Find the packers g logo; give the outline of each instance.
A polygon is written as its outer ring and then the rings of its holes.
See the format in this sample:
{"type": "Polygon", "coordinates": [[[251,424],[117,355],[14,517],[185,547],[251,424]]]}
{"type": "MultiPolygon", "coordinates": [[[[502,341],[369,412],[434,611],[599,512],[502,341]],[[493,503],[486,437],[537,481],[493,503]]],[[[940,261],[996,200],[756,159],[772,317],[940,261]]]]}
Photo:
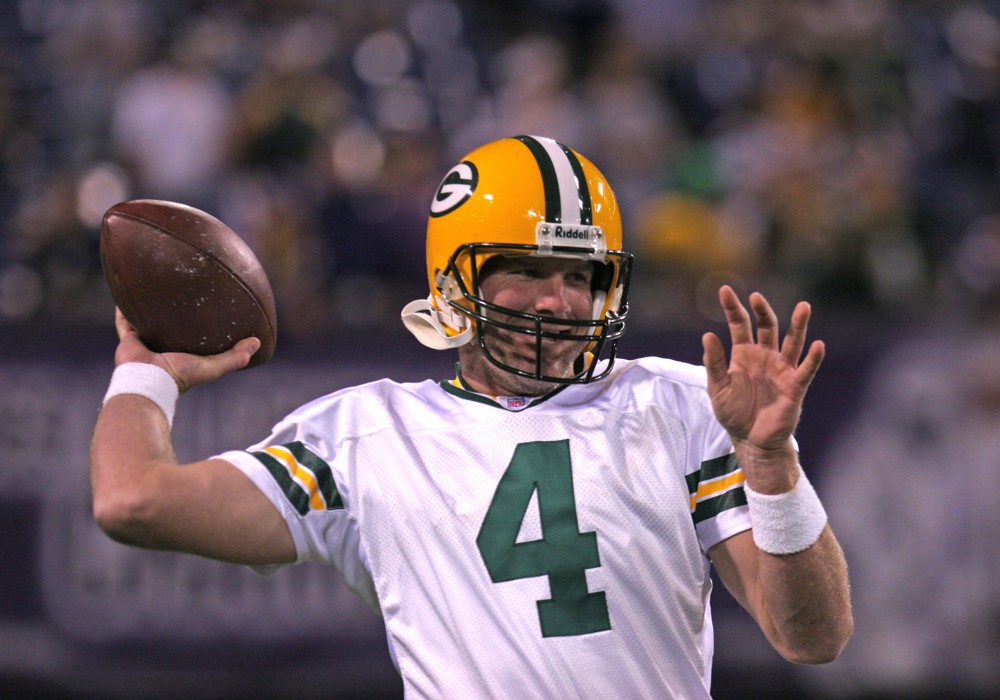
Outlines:
{"type": "Polygon", "coordinates": [[[463,161],[452,168],[444,177],[437,191],[431,204],[430,216],[435,217],[442,216],[454,210],[470,198],[475,191],[478,183],[478,170],[472,162],[463,161]]]}

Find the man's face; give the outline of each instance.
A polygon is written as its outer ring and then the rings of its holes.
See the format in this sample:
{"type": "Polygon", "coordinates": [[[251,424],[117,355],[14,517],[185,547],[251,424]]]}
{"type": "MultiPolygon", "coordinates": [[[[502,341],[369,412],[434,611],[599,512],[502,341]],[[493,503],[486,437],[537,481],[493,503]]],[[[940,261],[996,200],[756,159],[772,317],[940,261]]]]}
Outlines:
{"type": "MultiPolygon", "coordinates": [[[[593,264],[587,260],[522,255],[493,258],[484,270],[480,282],[480,294],[486,301],[511,310],[541,316],[554,322],[545,324],[545,332],[565,333],[567,340],[547,339],[542,340],[542,371],[546,376],[572,377],[575,359],[584,351],[587,342],[573,337],[588,332],[585,328],[559,325],[558,320],[587,320],[591,319],[593,302],[592,289],[593,264]]],[[[462,352],[463,376],[476,390],[499,395],[537,395],[553,389],[552,383],[514,375],[491,364],[475,346],[465,346],[476,352],[462,352]]],[[[486,325],[483,331],[487,346],[501,363],[530,372],[535,372],[537,341],[535,337],[486,325]]],[[[532,328],[531,321],[489,312],[491,318],[517,326],[532,328]]]]}

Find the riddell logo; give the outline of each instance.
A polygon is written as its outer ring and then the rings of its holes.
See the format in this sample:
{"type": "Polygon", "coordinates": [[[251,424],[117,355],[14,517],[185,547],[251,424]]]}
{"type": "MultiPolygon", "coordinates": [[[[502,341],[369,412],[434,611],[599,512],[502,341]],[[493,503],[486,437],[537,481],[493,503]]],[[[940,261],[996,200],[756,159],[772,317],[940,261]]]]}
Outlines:
{"type": "Polygon", "coordinates": [[[578,228],[558,225],[554,227],[553,234],[555,238],[585,240],[589,240],[590,236],[591,236],[589,228],[578,228]]]}

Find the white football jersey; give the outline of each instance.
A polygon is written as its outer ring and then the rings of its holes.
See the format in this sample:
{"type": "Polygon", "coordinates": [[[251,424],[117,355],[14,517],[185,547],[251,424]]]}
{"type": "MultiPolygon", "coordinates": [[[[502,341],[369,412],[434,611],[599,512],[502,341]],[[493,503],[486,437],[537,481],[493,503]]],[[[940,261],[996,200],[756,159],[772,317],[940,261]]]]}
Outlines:
{"type": "Polygon", "coordinates": [[[750,527],[740,471],[727,434],[714,418],[705,388],[704,368],[650,357],[637,361],[618,360],[610,377],[592,384],[567,386],[539,399],[487,398],[463,388],[460,381],[400,384],[384,380],[334,393],[303,406],[277,425],[269,439],[246,450],[221,454],[244,471],[285,515],[300,559],[336,564],[351,588],[384,617],[391,648],[409,698],[597,698],[708,697],[713,641],[709,601],[711,582],[706,552],[711,546],[750,527]]]}

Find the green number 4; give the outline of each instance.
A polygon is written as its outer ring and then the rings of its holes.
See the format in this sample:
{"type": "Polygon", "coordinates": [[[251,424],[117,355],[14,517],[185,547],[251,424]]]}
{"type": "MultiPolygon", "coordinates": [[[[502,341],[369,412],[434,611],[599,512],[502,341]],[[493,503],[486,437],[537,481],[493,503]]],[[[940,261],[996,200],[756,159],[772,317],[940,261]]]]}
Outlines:
{"type": "Polygon", "coordinates": [[[611,629],[605,592],[588,592],[585,570],[600,567],[596,532],[579,533],[568,440],[519,444],[498,485],[477,537],[477,545],[492,581],[498,583],[539,576],[548,576],[552,598],[536,601],[543,637],[582,635],[611,629]],[[542,534],[539,540],[518,542],[518,536],[532,497],[536,491],[542,534]]]}

